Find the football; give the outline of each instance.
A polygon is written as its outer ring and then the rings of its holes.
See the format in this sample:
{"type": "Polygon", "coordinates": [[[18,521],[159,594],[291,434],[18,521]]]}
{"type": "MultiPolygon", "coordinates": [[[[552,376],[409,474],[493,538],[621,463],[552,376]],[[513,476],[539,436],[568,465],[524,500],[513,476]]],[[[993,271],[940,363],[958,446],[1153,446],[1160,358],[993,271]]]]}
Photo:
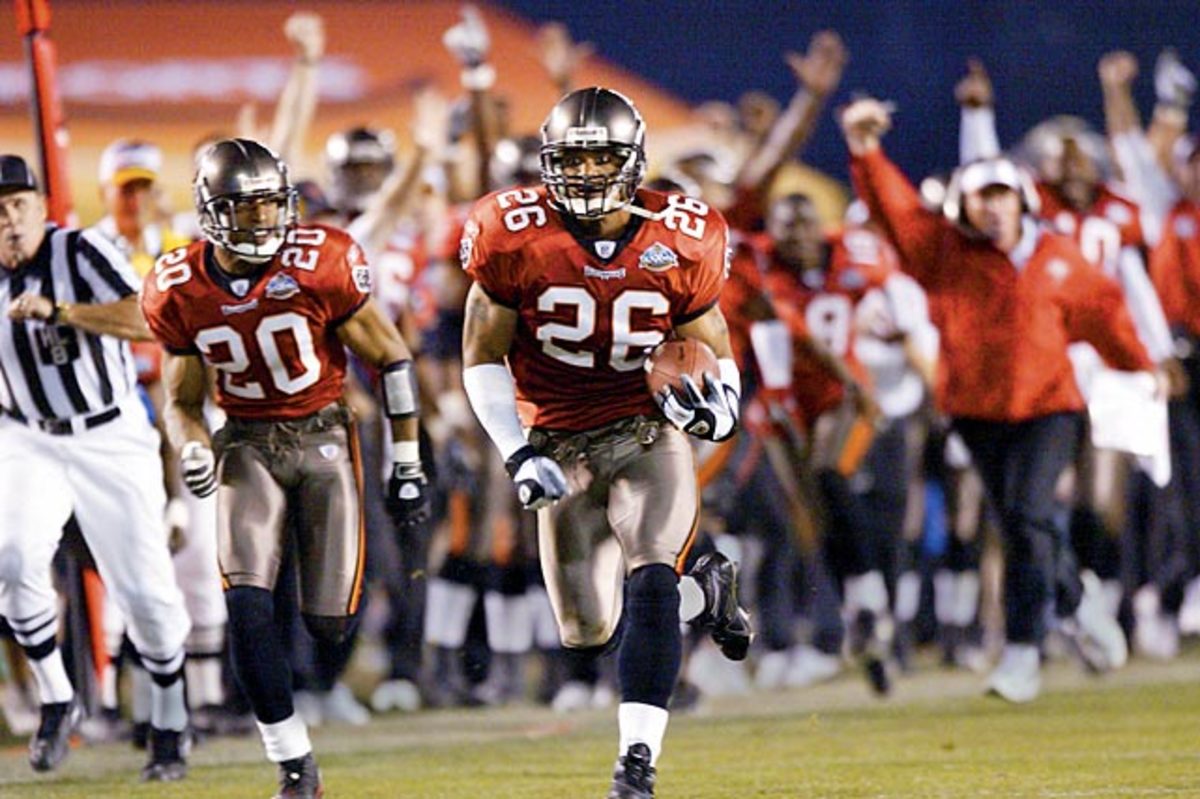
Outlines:
{"type": "Polygon", "coordinates": [[[668,386],[678,390],[683,388],[682,375],[690,375],[700,390],[704,389],[703,375],[707,372],[715,378],[719,378],[719,368],[717,358],[709,346],[696,339],[683,338],[668,340],[657,346],[647,358],[645,364],[647,386],[651,393],[656,395],[668,386]]]}

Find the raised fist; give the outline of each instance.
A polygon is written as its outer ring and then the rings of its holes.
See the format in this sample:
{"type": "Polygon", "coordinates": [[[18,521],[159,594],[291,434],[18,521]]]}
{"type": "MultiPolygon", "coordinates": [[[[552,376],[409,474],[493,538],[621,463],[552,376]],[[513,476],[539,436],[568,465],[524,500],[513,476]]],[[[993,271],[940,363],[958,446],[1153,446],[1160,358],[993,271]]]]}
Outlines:
{"type": "Polygon", "coordinates": [[[1134,55],[1126,51],[1116,51],[1105,54],[1098,63],[1098,73],[1102,86],[1115,88],[1126,87],[1131,84],[1138,74],[1138,62],[1134,55]]]}
{"type": "Polygon", "coordinates": [[[989,76],[981,60],[977,58],[970,58],[967,63],[967,74],[957,84],[955,88],[955,98],[959,105],[968,108],[991,107],[994,103],[993,87],[989,76]]]}
{"type": "Polygon", "coordinates": [[[325,34],[323,20],[318,14],[307,12],[297,12],[288,17],[284,25],[284,34],[293,47],[297,58],[302,61],[310,63],[315,61],[323,56],[325,47],[325,34]]]}

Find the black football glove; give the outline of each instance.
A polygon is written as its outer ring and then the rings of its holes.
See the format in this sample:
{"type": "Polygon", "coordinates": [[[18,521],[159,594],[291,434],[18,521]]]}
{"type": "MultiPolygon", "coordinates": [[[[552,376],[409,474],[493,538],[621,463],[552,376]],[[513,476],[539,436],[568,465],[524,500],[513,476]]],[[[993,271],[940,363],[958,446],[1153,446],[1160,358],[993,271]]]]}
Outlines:
{"type": "Polygon", "coordinates": [[[411,528],[427,520],[430,514],[429,486],[420,462],[408,463],[393,463],[393,469],[388,481],[386,497],[386,508],[397,526],[401,528],[411,528]]]}

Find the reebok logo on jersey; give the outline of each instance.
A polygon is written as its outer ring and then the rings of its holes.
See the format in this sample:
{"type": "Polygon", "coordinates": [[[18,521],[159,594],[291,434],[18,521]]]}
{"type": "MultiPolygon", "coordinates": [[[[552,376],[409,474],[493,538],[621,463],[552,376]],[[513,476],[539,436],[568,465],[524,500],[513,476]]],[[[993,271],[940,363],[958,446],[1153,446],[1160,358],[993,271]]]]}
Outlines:
{"type": "Polygon", "coordinates": [[[250,311],[258,307],[258,300],[257,298],[245,303],[232,305],[221,304],[221,311],[223,315],[233,315],[250,311]]]}
{"type": "Polygon", "coordinates": [[[584,265],[584,278],[596,278],[602,280],[624,279],[626,275],[626,271],[623,267],[618,269],[608,270],[598,269],[588,265],[584,265]]]}
{"type": "Polygon", "coordinates": [[[677,254],[669,248],[657,241],[639,256],[638,267],[653,272],[662,272],[677,266],[679,262],[677,254]]]}
{"type": "Polygon", "coordinates": [[[244,279],[235,279],[230,282],[230,288],[234,294],[239,297],[243,297],[248,293],[250,286],[250,280],[242,278],[244,279]]]}
{"type": "Polygon", "coordinates": [[[279,273],[270,279],[265,289],[265,295],[268,299],[281,300],[285,300],[299,293],[301,290],[296,280],[289,275],[284,273],[279,273]]]}

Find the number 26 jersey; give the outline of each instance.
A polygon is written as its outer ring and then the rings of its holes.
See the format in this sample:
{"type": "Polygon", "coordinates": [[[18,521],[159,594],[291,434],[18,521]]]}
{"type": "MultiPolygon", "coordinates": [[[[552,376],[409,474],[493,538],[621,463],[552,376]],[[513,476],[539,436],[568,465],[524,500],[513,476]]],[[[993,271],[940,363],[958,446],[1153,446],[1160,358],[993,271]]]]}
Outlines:
{"type": "Polygon", "coordinates": [[[353,315],[370,297],[370,273],[360,248],[344,231],[316,225],[292,228],[276,256],[247,276],[234,277],[218,269],[209,243],[201,241],[162,255],[144,281],[142,307],[148,326],[169,352],[178,355],[199,355],[217,370],[217,403],[231,417],[261,420],[287,420],[308,415],[341,398],[346,367],[346,352],[336,333],[338,326],[353,315]]]}
{"type": "Polygon", "coordinates": [[[578,432],[638,414],[654,414],[657,408],[645,385],[645,356],[677,326],[699,317],[716,303],[726,276],[728,231],[720,214],[693,198],[639,189],[635,203],[662,216],[654,221],[634,216],[621,239],[614,241],[577,239],[562,216],[549,204],[544,187],[497,191],[477,202],[465,226],[460,252],[464,269],[494,301],[517,312],[519,321],[507,361],[515,381],[519,412],[525,425],[578,432]]]}

